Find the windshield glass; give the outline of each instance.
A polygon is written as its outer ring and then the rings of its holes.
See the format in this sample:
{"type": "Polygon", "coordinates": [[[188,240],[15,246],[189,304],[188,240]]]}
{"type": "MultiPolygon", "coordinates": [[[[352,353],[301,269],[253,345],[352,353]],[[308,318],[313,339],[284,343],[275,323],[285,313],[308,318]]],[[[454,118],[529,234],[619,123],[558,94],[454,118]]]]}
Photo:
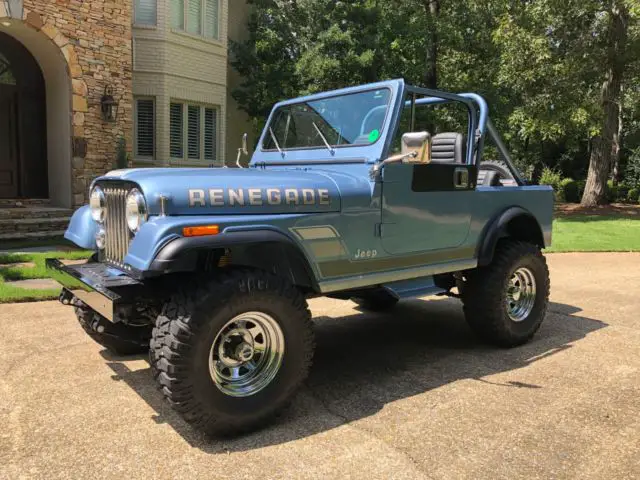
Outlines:
{"type": "Polygon", "coordinates": [[[263,144],[264,150],[285,150],[305,148],[316,148],[337,147],[356,145],[368,145],[376,142],[380,137],[386,116],[391,92],[387,88],[349,94],[280,107],[274,114],[271,122],[267,127],[267,132],[263,144]]]}

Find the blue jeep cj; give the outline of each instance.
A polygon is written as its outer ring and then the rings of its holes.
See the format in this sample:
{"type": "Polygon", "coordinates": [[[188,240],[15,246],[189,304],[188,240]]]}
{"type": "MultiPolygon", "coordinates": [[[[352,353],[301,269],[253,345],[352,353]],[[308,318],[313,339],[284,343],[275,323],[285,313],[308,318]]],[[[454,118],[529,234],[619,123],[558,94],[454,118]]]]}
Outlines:
{"type": "Polygon", "coordinates": [[[552,188],[526,185],[515,169],[506,148],[488,117],[487,103],[478,94],[452,94],[409,86],[400,79],[309,96],[279,103],[272,110],[248,168],[216,168],[136,169],[113,171],[92,182],[89,205],[75,212],[65,238],[96,252],[86,265],[66,266],[48,259],[48,265],[64,287],[59,300],[74,307],[81,326],[95,341],[120,354],[148,350],[155,377],[172,406],[197,428],[211,434],[248,429],[262,422],[287,403],[307,375],[313,357],[314,339],[306,298],[320,296],[354,300],[363,309],[388,310],[403,298],[444,293],[461,299],[469,325],[481,338],[501,346],[517,346],[531,339],[544,319],[549,293],[548,269],[540,250],[550,245],[553,202],[552,188]]]}

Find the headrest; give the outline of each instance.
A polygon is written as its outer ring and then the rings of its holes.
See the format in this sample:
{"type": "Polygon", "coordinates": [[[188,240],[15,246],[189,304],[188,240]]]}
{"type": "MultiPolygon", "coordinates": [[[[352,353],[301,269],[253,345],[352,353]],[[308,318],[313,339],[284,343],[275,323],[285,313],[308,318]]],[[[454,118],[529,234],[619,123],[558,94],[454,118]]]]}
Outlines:
{"type": "Polygon", "coordinates": [[[432,146],[431,161],[434,163],[465,163],[464,152],[465,148],[463,135],[456,132],[443,132],[434,136],[432,142],[432,146]]]}

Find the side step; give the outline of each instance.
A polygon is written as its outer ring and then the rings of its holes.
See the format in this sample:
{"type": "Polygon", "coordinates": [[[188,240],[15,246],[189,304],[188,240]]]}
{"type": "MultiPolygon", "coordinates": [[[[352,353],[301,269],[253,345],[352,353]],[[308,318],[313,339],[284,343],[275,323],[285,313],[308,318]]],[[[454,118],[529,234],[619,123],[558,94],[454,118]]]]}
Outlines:
{"type": "Polygon", "coordinates": [[[391,292],[400,299],[412,298],[430,295],[440,295],[446,293],[446,290],[435,285],[433,276],[427,276],[413,279],[394,282],[383,285],[383,287],[391,292]]]}

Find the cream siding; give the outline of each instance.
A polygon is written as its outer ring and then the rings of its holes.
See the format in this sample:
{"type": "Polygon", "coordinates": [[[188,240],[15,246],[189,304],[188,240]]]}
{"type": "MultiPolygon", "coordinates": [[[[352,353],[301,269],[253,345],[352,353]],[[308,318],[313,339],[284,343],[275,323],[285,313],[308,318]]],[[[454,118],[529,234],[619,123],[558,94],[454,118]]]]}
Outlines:
{"type": "Polygon", "coordinates": [[[219,41],[171,29],[169,13],[170,0],[158,0],[158,23],[156,27],[139,27],[134,25],[133,32],[134,61],[133,66],[133,92],[135,96],[146,96],[155,98],[156,110],[156,157],[152,162],[142,159],[133,159],[137,165],[171,166],[176,165],[205,165],[206,163],[197,163],[170,159],[169,142],[169,106],[172,101],[210,106],[218,109],[217,159],[220,164],[225,157],[226,122],[227,110],[227,38],[228,0],[220,0],[219,41]]]}

